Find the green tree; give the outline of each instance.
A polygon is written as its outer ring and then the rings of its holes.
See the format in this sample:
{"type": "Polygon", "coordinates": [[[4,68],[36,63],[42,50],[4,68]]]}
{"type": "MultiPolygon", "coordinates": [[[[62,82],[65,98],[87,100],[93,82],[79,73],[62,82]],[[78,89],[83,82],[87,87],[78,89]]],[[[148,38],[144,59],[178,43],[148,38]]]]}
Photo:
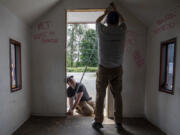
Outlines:
{"type": "Polygon", "coordinates": [[[93,67],[97,66],[98,62],[97,53],[97,35],[95,30],[91,29],[90,29],[88,30],[87,30],[84,36],[80,45],[80,58],[82,66],[86,66],[87,63],[88,65],[88,66],[93,67]],[[88,61],[91,56],[90,62],[88,63],[88,61]]]}
{"type": "Polygon", "coordinates": [[[79,46],[82,39],[86,30],[86,25],[82,24],[68,24],[67,31],[67,59],[66,57],[67,61],[67,66],[70,67],[77,66],[80,62],[80,53],[79,48],[80,48],[79,46]]]}

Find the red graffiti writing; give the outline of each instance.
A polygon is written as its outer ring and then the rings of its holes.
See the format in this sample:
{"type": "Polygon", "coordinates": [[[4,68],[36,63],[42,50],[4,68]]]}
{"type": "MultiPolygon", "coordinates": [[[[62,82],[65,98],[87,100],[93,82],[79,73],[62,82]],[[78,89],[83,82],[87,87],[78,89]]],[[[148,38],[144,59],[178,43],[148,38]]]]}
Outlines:
{"type": "Polygon", "coordinates": [[[157,34],[162,32],[167,31],[171,29],[174,29],[176,25],[175,21],[174,20],[176,17],[176,13],[175,12],[171,12],[167,14],[161,18],[156,21],[157,28],[156,26],[156,28],[152,30],[153,34],[157,34]]]}
{"type": "Polygon", "coordinates": [[[136,38],[137,33],[133,31],[129,30],[127,30],[126,34],[125,45],[125,49],[127,49],[131,46],[135,45],[136,44],[136,40],[137,36],[136,38]]]}
{"type": "Polygon", "coordinates": [[[145,63],[144,60],[143,56],[141,55],[139,51],[135,50],[136,49],[132,46],[135,46],[137,43],[137,38],[139,34],[132,30],[127,30],[126,34],[125,45],[125,49],[127,53],[128,51],[128,54],[131,50],[132,54],[132,58],[133,58],[135,62],[138,67],[142,67],[144,64],[145,63]]]}
{"type": "Polygon", "coordinates": [[[33,39],[36,40],[40,41],[44,43],[57,43],[60,41],[56,38],[56,34],[53,30],[52,27],[53,25],[51,21],[41,21],[41,22],[37,24],[36,31],[38,33],[33,34],[33,39]]]}
{"type": "Polygon", "coordinates": [[[49,32],[50,35],[55,35],[55,32],[49,32]]]}
{"type": "Polygon", "coordinates": [[[175,28],[176,24],[175,22],[169,22],[171,23],[164,24],[160,26],[153,30],[153,33],[156,34],[161,33],[159,32],[167,31],[167,30],[175,28]]]}
{"type": "Polygon", "coordinates": [[[137,51],[134,51],[133,56],[134,60],[138,67],[140,67],[144,65],[144,59],[142,55],[141,55],[139,51],[135,50],[137,51]]]}
{"type": "Polygon", "coordinates": [[[49,21],[44,21],[37,24],[37,30],[46,30],[50,28],[51,26],[51,22],[49,21]]]}
{"type": "Polygon", "coordinates": [[[54,38],[50,39],[51,38],[47,39],[49,38],[45,39],[40,40],[45,43],[58,43],[58,39],[52,39],[54,38]]]}
{"type": "Polygon", "coordinates": [[[33,39],[37,40],[42,38],[47,37],[48,32],[41,32],[43,33],[33,34],[33,39]]]}
{"type": "Polygon", "coordinates": [[[36,33],[38,34],[33,34],[33,39],[35,40],[39,40],[43,42],[44,43],[58,43],[58,39],[57,39],[54,37],[55,33],[56,32],[51,32],[45,31],[47,32],[36,33]]]}
{"type": "Polygon", "coordinates": [[[171,20],[176,17],[176,14],[172,12],[173,13],[169,13],[163,17],[157,20],[156,23],[158,25],[162,25],[164,23],[169,22],[167,21],[171,20]]]}

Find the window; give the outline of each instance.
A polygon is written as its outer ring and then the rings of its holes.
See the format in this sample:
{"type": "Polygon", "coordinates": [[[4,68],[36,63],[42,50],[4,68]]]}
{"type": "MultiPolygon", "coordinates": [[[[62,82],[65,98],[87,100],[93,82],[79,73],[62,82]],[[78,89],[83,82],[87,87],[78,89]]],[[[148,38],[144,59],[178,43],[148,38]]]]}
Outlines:
{"type": "Polygon", "coordinates": [[[160,73],[159,86],[159,90],[167,93],[174,94],[174,86],[175,70],[175,59],[176,43],[176,38],[169,40],[161,43],[161,49],[160,66],[160,73]]]}
{"type": "Polygon", "coordinates": [[[10,72],[11,88],[11,92],[12,92],[22,89],[22,85],[21,72],[21,44],[18,42],[14,40],[10,39],[10,72]]]}

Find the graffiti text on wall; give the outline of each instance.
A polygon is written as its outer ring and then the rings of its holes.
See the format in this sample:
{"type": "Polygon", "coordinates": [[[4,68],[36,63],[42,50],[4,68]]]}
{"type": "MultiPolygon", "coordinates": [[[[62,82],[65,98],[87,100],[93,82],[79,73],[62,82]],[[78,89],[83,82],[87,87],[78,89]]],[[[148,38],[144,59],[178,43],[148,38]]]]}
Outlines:
{"type": "Polygon", "coordinates": [[[51,21],[42,21],[38,23],[36,27],[36,32],[37,33],[33,34],[33,38],[34,40],[38,40],[44,43],[57,43],[60,41],[56,38],[56,34],[53,30],[53,25],[51,21]]]}
{"type": "Polygon", "coordinates": [[[162,32],[167,31],[171,29],[174,29],[176,25],[175,19],[176,17],[176,13],[175,12],[171,12],[169,13],[164,16],[160,18],[156,21],[156,25],[157,27],[153,30],[153,34],[158,34],[162,32]]]}
{"type": "Polygon", "coordinates": [[[137,35],[138,35],[135,31],[131,30],[127,30],[126,34],[125,47],[125,51],[128,53],[132,53],[132,57],[134,61],[138,67],[142,67],[143,66],[145,62],[144,63],[144,58],[141,54],[136,48],[135,50],[135,45],[137,45],[137,35]]]}

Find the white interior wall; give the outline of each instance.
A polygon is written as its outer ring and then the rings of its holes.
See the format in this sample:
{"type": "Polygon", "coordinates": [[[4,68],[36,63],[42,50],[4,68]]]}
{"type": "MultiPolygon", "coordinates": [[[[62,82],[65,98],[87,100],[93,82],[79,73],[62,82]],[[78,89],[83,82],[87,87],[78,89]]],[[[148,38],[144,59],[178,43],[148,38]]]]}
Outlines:
{"type": "Polygon", "coordinates": [[[30,101],[30,91],[31,85],[30,66],[30,38],[31,34],[29,29],[24,23],[5,8],[1,5],[0,6],[0,63],[0,116],[0,135],[10,135],[25,121],[29,118],[31,110],[30,101]],[[9,47],[9,39],[11,38],[20,42],[21,42],[22,72],[22,90],[15,92],[11,93],[10,88],[10,73],[9,54],[10,56],[9,47]]]}
{"type": "MultiPolygon", "coordinates": [[[[66,52],[65,45],[66,38],[65,17],[66,19],[65,9],[81,9],[94,8],[92,9],[106,8],[110,1],[108,0],[98,0],[100,1],[93,0],[89,1],[85,0],[78,0],[75,2],[73,0],[63,1],[53,9],[35,23],[33,27],[32,62],[32,72],[33,108],[33,115],[44,115],[51,116],[53,115],[64,116],[66,112],[66,85],[64,80],[66,72],[65,67],[66,52]]],[[[144,116],[144,82],[145,78],[144,73],[144,60],[146,44],[146,27],[126,10],[119,7],[120,3],[116,2],[120,11],[125,17],[127,21],[128,29],[128,33],[126,45],[125,61],[124,66],[123,90],[124,110],[124,116],[129,117],[140,117],[144,116]]]]}
{"type": "Polygon", "coordinates": [[[160,16],[157,17],[153,24],[149,27],[148,32],[147,57],[146,61],[147,65],[146,72],[146,84],[145,91],[146,95],[145,104],[145,113],[147,118],[153,123],[159,127],[169,135],[179,135],[180,133],[180,127],[179,129],[180,121],[180,114],[179,116],[180,108],[179,106],[180,102],[180,82],[179,84],[180,78],[180,49],[179,45],[180,31],[180,18],[179,16],[180,12],[180,8],[176,6],[176,8],[173,8],[169,10],[166,10],[166,12],[160,16]],[[160,42],[168,40],[173,38],[177,37],[176,59],[175,85],[175,91],[174,95],[169,94],[165,93],[159,91],[158,86],[159,88],[160,56],[160,42]]]}
{"type": "MultiPolygon", "coordinates": [[[[128,26],[124,69],[123,88],[124,110],[124,116],[132,117],[143,116],[144,114],[144,83],[146,83],[145,87],[145,114],[148,119],[165,131],[169,135],[178,135],[180,131],[178,127],[180,124],[180,118],[178,112],[180,112],[178,105],[180,102],[180,87],[178,83],[179,79],[179,48],[177,43],[175,91],[175,95],[171,95],[164,93],[158,91],[160,42],[171,38],[180,36],[179,27],[179,22],[178,13],[180,12],[178,8],[169,11],[175,11],[177,17],[158,26],[155,21],[148,29],[148,38],[147,55],[145,53],[146,45],[146,30],[143,24],[130,14],[125,9],[119,8],[121,12],[126,18],[128,26]],[[161,27],[171,22],[175,22],[176,24],[175,28],[169,28],[166,30],[157,34],[151,32],[158,28],[164,29],[161,27]],[[147,57],[146,74],[146,82],[144,75],[145,67],[143,63],[145,54],[147,57]]],[[[32,65],[33,73],[32,83],[33,91],[33,113],[41,115],[65,115],[66,110],[65,77],[65,14],[64,10],[67,9],[92,8],[104,8],[108,5],[110,1],[97,1],[93,0],[89,1],[78,0],[75,4],[72,0],[69,1],[61,3],[38,21],[33,27],[32,65]],[[42,36],[46,40],[41,41],[42,36]]],[[[1,123],[0,130],[0,135],[9,135],[29,117],[31,111],[30,100],[31,79],[30,70],[30,47],[29,30],[25,24],[0,4],[0,17],[3,18],[0,22],[0,62],[1,60],[0,69],[0,119],[1,123]],[[13,93],[10,92],[9,63],[9,37],[22,42],[22,69],[23,89],[13,93]]],[[[160,19],[164,17],[168,12],[159,16],[160,19]]]]}

